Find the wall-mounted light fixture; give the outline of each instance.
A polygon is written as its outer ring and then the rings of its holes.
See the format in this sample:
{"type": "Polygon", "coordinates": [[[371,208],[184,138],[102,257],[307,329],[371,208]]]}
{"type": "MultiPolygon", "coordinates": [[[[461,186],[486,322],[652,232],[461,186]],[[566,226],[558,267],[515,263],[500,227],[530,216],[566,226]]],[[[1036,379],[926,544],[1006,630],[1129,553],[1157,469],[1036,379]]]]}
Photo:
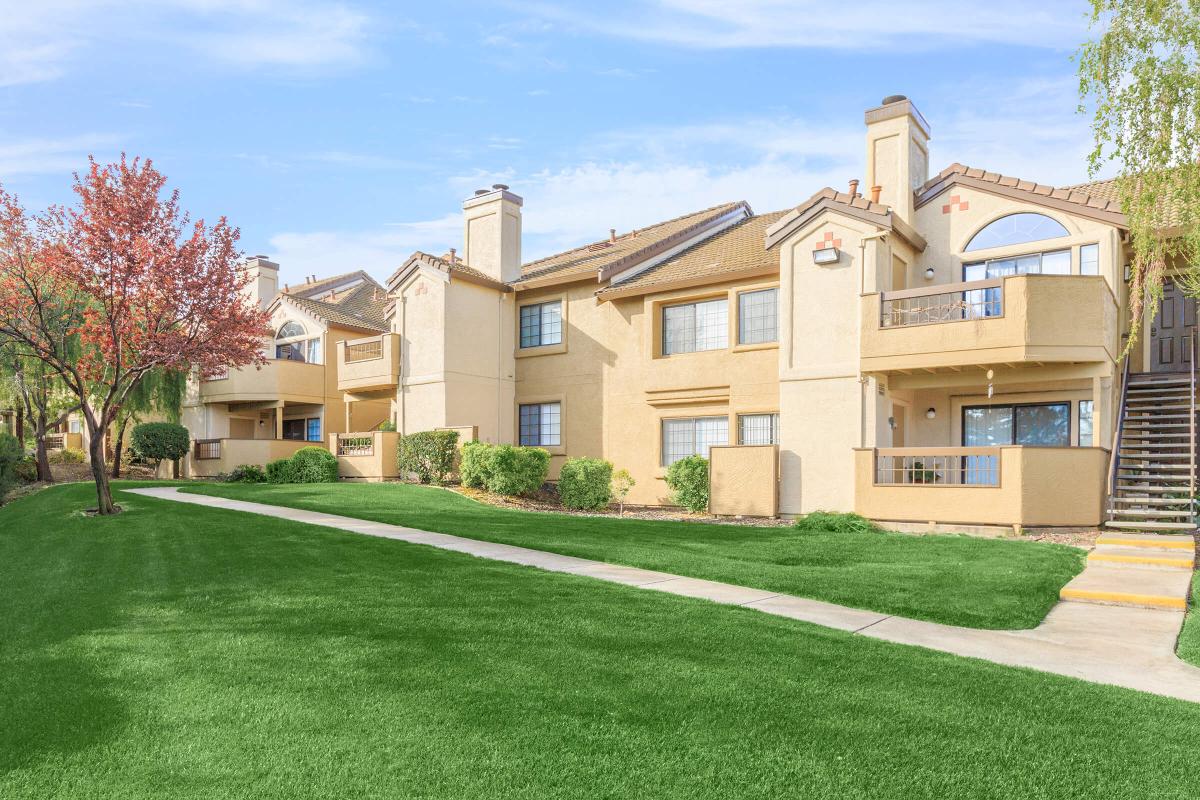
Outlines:
{"type": "Polygon", "coordinates": [[[929,407],[925,414],[926,418],[931,420],[936,418],[936,409],[933,407],[929,407]]]}
{"type": "Polygon", "coordinates": [[[933,267],[927,267],[924,273],[925,279],[930,281],[934,279],[935,273],[933,267]]]}
{"type": "Polygon", "coordinates": [[[1132,276],[1131,269],[1131,265],[1128,264],[1124,266],[1124,270],[1123,277],[1125,282],[1129,282],[1132,276]]]}
{"type": "Polygon", "coordinates": [[[813,250],[813,260],[815,264],[822,265],[835,263],[840,260],[840,252],[838,248],[834,247],[813,250]]]}

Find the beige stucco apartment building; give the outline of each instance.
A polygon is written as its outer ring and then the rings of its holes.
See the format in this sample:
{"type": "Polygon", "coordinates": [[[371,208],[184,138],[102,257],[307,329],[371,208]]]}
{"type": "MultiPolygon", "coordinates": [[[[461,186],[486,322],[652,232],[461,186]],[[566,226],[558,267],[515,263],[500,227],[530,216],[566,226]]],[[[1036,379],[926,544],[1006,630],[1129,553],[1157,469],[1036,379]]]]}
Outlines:
{"type": "MultiPolygon", "coordinates": [[[[286,360],[199,384],[188,422],[197,438],[263,442],[236,457],[275,457],[294,419],[320,419],[319,435],[365,433],[385,418],[402,433],[455,426],[488,441],[538,445],[553,454],[551,478],[569,456],[602,457],[636,478],[631,503],[668,503],[664,476],[669,463],[690,453],[713,456],[714,512],[799,515],[820,509],[858,512],[885,521],[983,525],[1099,525],[1120,476],[1142,476],[1109,459],[1122,404],[1123,335],[1128,331],[1125,225],[1111,182],[1057,188],[954,164],[929,176],[930,125],[908,99],[894,96],[866,112],[864,177],[842,191],[826,187],[786,209],[757,214],[744,202],[732,202],[596,241],[537,261],[522,262],[522,199],[501,184],[480,190],[464,203],[464,246],[441,256],[416,252],[379,288],[360,272],[349,290],[335,279],[275,294],[271,263],[253,259],[256,295],[269,302],[281,341],[289,324],[321,339],[319,363],[286,360]],[[354,319],[330,310],[349,291],[363,304],[354,319]]],[[[1131,372],[1177,376],[1189,371],[1194,307],[1170,286],[1162,317],[1147,321],[1146,334],[1130,360],[1131,372]]]]}

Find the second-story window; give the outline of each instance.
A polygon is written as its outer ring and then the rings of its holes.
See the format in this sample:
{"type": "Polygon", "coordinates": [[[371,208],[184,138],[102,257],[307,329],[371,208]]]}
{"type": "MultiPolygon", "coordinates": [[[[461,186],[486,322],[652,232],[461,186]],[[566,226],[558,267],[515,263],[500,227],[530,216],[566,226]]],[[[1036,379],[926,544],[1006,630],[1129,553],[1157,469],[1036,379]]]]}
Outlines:
{"type": "Polygon", "coordinates": [[[964,280],[969,281],[997,278],[1013,275],[1036,274],[1071,275],[1071,250],[1065,249],[1013,257],[988,260],[964,265],[964,280]]]}
{"type": "Polygon", "coordinates": [[[771,289],[743,292],[738,295],[738,339],[740,345],[777,342],[778,338],[778,289],[771,289]]]}
{"type": "Polygon", "coordinates": [[[1084,245],[1080,247],[1080,275],[1099,275],[1099,250],[1098,245],[1094,244],[1084,245]]]}
{"type": "Polygon", "coordinates": [[[309,338],[306,330],[299,322],[289,321],[280,327],[275,337],[275,359],[288,360],[312,363],[321,363],[321,337],[309,338]]]}
{"type": "Polygon", "coordinates": [[[520,307],[520,348],[528,348],[562,343],[561,300],[520,307]]]}
{"type": "Polygon", "coordinates": [[[728,347],[728,301],[724,298],[714,300],[663,307],[662,312],[662,355],[724,349],[728,347]]]}

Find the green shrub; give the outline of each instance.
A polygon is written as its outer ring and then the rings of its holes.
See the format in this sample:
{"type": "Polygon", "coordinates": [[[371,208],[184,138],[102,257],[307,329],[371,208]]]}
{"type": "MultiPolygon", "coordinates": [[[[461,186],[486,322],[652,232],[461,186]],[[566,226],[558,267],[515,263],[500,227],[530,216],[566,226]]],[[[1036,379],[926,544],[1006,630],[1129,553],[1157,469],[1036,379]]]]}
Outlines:
{"type": "Polygon", "coordinates": [[[338,478],[338,464],[337,459],[328,449],[314,446],[307,446],[299,449],[292,457],[292,481],[298,483],[315,483],[336,482],[338,478]]]}
{"type": "Polygon", "coordinates": [[[821,511],[817,510],[797,519],[794,527],[800,531],[811,532],[860,533],[877,532],[881,530],[876,524],[858,514],[821,511]]]}
{"type": "Polygon", "coordinates": [[[235,483],[243,483],[250,484],[267,482],[268,478],[266,473],[262,468],[257,465],[251,464],[244,464],[238,466],[224,478],[226,482],[235,483]]]}
{"type": "Polygon", "coordinates": [[[476,441],[470,441],[463,444],[459,474],[460,483],[464,486],[474,488],[485,489],[492,470],[492,462],[495,446],[484,442],[476,441]]]}
{"type": "Polygon", "coordinates": [[[30,456],[25,456],[14,466],[14,475],[17,480],[23,483],[29,483],[36,482],[38,476],[36,460],[30,456]]]}
{"type": "Polygon", "coordinates": [[[457,451],[458,431],[424,431],[407,435],[400,438],[397,450],[397,463],[399,471],[404,475],[415,473],[420,483],[426,484],[430,483],[443,484],[453,470],[457,451]]]}
{"type": "Polygon", "coordinates": [[[610,462],[592,458],[574,458],[566,460],[561,469],[558,485],[558,491],[563,506],[573,509],[596,510],[606,508],[612,499],[612,488],[613,466],[610,462]]]}
{"type": "Polygon", "coordinates": [[[386,420],[378,425],[378,430],[386,432],[396,432],[396,424],[390,420],[386,420]]]}
{"type": "Polygon", "coordinates": [[[11,435],[6,433],[0,433],[0,500],[1,502],[17,481],[16,473],[17,465],[26,458],[21,442],[11,435]]]}
{"type": "Polygon", "coordinates": [[[709,501],[709,461],[701,456],[688,456],[672,463],[668,468],[666,476],[666,484],[672,491],[671,498],[674,503],[694,512],[702,512],[707,510],[709,501]]]}
{"type": "Polygon", "coordinates": [[[151,422],[136,425],[131,432],[130,449],[140,457],[155,462],[163,460],[174,461],[188,455],[190,445],[189,434],[184,426],[166,422],[151,422]]]}
{"type": "Polygon", "coordinates": [[[82,450],[74,448],[63,448],[63,449],[49,453],[47,459],[49,463],[58,465],[69,464],[82,464],[85,460],[85,455],[82,450]]]}
{"type": "Polygon", "coordinates": [[[534,447],[521,447],[509,445],[499,445],[494,448],[491,457],[486,487],[490,492],[512,496],[531,494],[540,489],[548,476],[550,456],[546,450],[534,447]]]}
{"type": "Polygon", "coordinates": [[[267,482],[274,484],[294,483],[294,469],[293,464],[290,458],[285,458],[272,461],[267,463],[265,472],[267,482]]]}

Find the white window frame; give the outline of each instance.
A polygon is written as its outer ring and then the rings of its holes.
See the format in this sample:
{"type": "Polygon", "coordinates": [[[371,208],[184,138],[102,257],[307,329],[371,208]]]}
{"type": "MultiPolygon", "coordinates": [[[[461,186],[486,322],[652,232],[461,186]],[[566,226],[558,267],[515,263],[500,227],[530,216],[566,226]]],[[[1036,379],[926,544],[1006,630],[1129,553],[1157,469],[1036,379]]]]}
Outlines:
{"type": "Polygon", "coordinates": [[[660,344],[662,356],[729,349],[729,298],[725,296],[701,300],[663,305],[660,309],[661,333],[660,344]],[[676,338],[671,337],[672,327],[667,319],[678,314],[683,320],[681,327],[687,328],[686,316],[689,309],[691,313],[690,330],[676,338]]]}
{"type": "Polygon", "coordinates": [[[779,445],[779,412],[755,412],[737,415],[737,428],[738,444],[744,446],[751,445],[779,445]],[[764,442],[746,442],[746,421],[765,418],[768,420],[769,440],[764,442]]]}
{"type": "Polygon", "coordinates": [[[521,403],[518,407],[518,443],[522,446],[545,447],[557,447],[561,446],[562,405],[561,400],[535,403],[521,403]],[[536,408],[537,418],[536,440],[527,440],[525,432],[526,409],[532,410],[536,408]]]}
{"type": "MultiPolygon", "coordinates": [[[[746,290],[737,293],[738,316],[738,331],[737,336],[739,345],[769,344],[778,342],[778,287],[769,287],[767,288],[746,290]],[[771,310],[769,315],[762,315],[748,314],[743,302],[746,298],[770,294],[771,300],[769,306],[771,310]],[[759,319],[765,319],[769,316],[770,320],[770,327],[762,326],[760,336],[767,338],[752,337],[749,341],[746,333],[760,333],[756,331],[747,331],[747,322],[755,321],[759,319]]],[[[767,308],[769,304],[760,304],[756,308],[767,308]]]]}
{"type": "Polygon", "coordinates": [[[518,311],[518,344],[520,349],[528,349],[562,344],[563,338],[563,302],[560,298],[550,301],[521,305],[518,311]],[[525,344],[525,311],[537,309],[538,324],[536,329],[537,337],[536,342],[525,344]],[[552,307],[554,311],[552,318],[548,320],[546,311],[552,307]]]}
{"type": "Polygon", "coordinates": [[[678,418],[663,418],[660,423],[660,465],[667,468],[675,461],[694,455],[700,455],[705,458],[709,458],[708,449],[700,453],[701,448],[705,446],[702,442],[700,423],[724,423],[724,437],[718,436],[707,442],[707,449],[716,446],[727,446],[729,441],[729,419],[727,415],[709,415],[705,416],[678,418]],[[690,445],[687,451],[672,457],[668,443],[668,427],[690,427],[690,445]]]}

